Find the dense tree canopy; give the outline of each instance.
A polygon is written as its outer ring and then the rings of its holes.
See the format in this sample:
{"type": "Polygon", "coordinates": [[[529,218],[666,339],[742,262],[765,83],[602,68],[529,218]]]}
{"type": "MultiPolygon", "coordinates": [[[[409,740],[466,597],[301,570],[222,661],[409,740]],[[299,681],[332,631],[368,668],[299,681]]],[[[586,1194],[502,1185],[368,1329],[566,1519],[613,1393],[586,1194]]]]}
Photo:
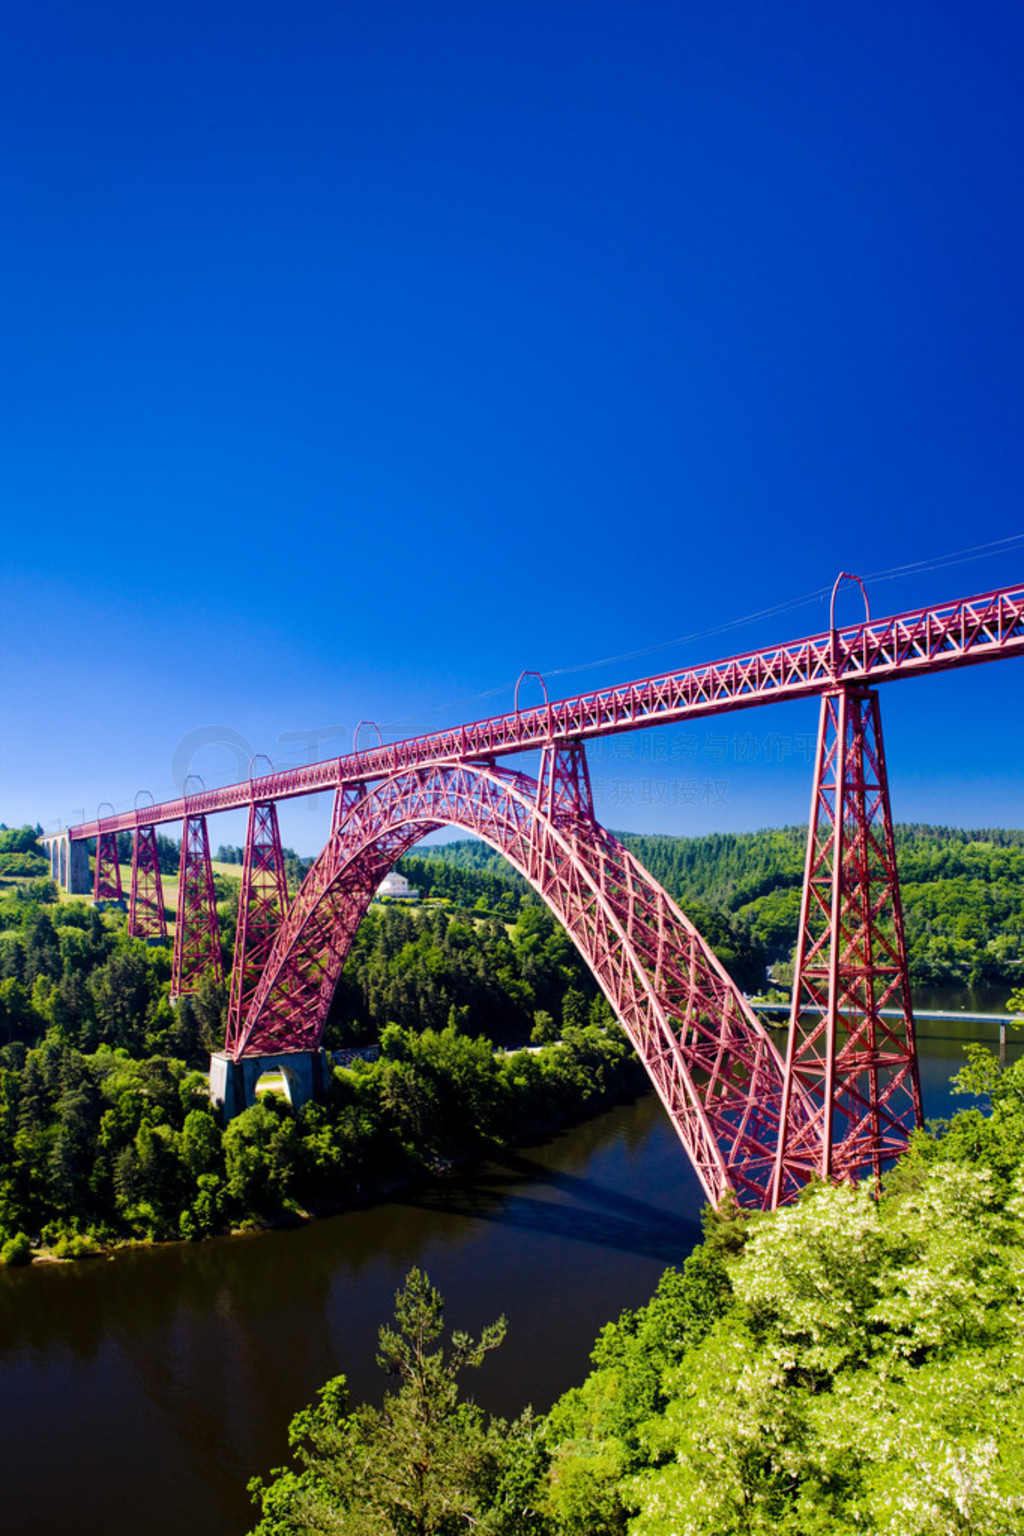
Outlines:
{"type": "MultiPolygon", "coordinates": [[[[293,1429],[299,1467],[260,1487],[261,1536],[304,1530],[526,1536],[747,1536],[766,1531],[884,1536],[1008,1536],[1024,1525],[1024,1063],[1003,1071],[980,1049],[961,1075],[961,1088],[988,1101],[915,1138],[877,1202],[868,1190],[819,1186],[776,1217],[709,1216],[705,1244],[664,1278],[652,1303],[603,1330],[588,1378],[539,1422],[528,1414],[506,1426],[461,1398],[457,1378],[498,1335],[436,1351],[442,1304],[424,1276],[412,1276],[380,1345],[398,1386],[382,1409],[350,1408],[337,1381],[293,1429]]],[[[0,886],[0,1258],[22,1264],[40,1243],[64,1257],[122,1238],[192,1237],[329,1206],[379,1179],[429,1170],[586,1113],[639,1085],[639,1067],[587,969],[547,910],[482,844],[457,844],[404,863],[426,903],[374,907],[355,940],[331,1014],[328,1043],[380,1042],[380,1058],[335,1070],[325,1099],[296,1112],[272,1093],[224,1127],[209,1106],[205,1065],[223,1030],[224,988],[208,974],[192,999],[169,1003],[170,950],[128,938],[123,913],[60,899],[51,880],[20,872],[0,886]]],[[[903,828],[898,839],[913,965],[926,979],[1020,978],[1022,836],[903,828]]],[[[787,831],[728,839],[633,839],[638,855],[679,897],[741,979],[790,942],[803,835],[787,831]]],[[[221,884],[222,938],[229,963],[238,897],[221,884]]],[[[18,831],[0,857],[39,859],[35,835],[18,831]]]]}
{"type": "Polygon", "coordinates": [[[379,1407],[349,1408],[344,1377],[335,1378],[322,1389],[318,1404],[295,1417],[289,1441],[302,1470],[280,1470],[269,1485],[255,1479],[250,1489],[263,1511],[255,1536],[298,1536],[307,1532],[337,1533],[341,1536],[453,1536],[468,1530],[504,1536],[525,1530],[515,1503],[516,1469],[531,1452],[533,1424],[529,1414],[511,1428],[461,1397],[460,1376],[477,1365],[504,1337],[504,1318],[487,1328],[476,1342],[461,1331],[452,1334],[449,1349],[435,1348],[443,1329],[443,1300],[425,1275],[413,1268],[396,1297],[394,1325],[380,1328],[378,1364],[398,1384],[379,1407]]]}
{"type": "MultiPolygon", "coordinates": [[[[170,1003],[170,950],[128,938],[124,914],[61,898],[46,877],[0,877],[0,1243],[29,1241],[70,1252],[122,1238],[198,1237],[244,1221],[324,1208],[373,1181],[445,1166],[490,1144],[537,1133],[635,1089],[644,1079],[592,976],[562,929],[510,867],[479,842],[425,849],[402,863],[424,900],[374,906],[355,938],[334,1002],[325,1041],[331,1048],[381,1042],[381,1059],[335,1072],[326,1100],[294,1114],[283,1101],[264,1100],[225,1130],[209,1109],[204,1085],[209,1051],[223,1040],[225,989],[208,974],[193,997],[170,1003]]],[[[937,973],[940,951],[974,977],[994,965],[1017,975],[1022,836],[905,828],[899,835],[912,954],[929,975],[937,973]]],[[[703,839],[632,839],[638,854],[679,896],[742,985],[758,986],[767,953],[788,943],[800,875],[802,834],[792,831],[703,839]]],[[[237,883],[217,876],[223,957],[229,967],[237,915],[237,883]]],[[[34,829],[0,832],[10,857],[43,860],[34,829]]],[[[170,842],[161,856],[178,858],[170,842]]]]}
{"type": "MultiPolygon", "coordinates": [[[[966,831],[942,827],[904,825],[895,830],[911,979],[918,984],[973,985],[986,982],[1014,986],[1024,983],[1024,832],[1015,830],[966,831]]],[[[749,990],[762,986],[766,964],[790,959],[797,936],[806,834],[805,828],[795,827],[751,833],[715,834],[693,838],[630,834],[619,835],[647,870],[675,897],[718,953],[741,986],[749,990]]],[[[478,871],[500,880],[507,865],[484,844],[466,841],[430,849],[431,861],[443,861],[459,871],[478,871]]]]}
{"type": "Polygon", "coordinates": [[[539,1423],[528,1416],[511,1428],[468,1407],[463,1422],[453,1412],[441,1432],[454,1464],[474,1446],[488,1470],[461,1506],[440,1487],[422,1485],[416,1523],[396,1517],[394,1468],[427,1465],[415,1416],[349,1408],[333,1383],[319,1408],[298,1416],[292,1434],[303,1471],[282,1471],[269,1486],[255,1485],[264,1515],[256,1536],[309,1531],[489,1531],[540,1536],[910,1536],[1017,1536],[1024,1521],[1024,1061],[1005,1072],[980,1048],[961,1077],[961,1088],[989,1097],[989,1111],[965,1109],[949,1124],[918,1133],[878,1199],[870,1187],[815,1185],[793,1206],[773,1215],[707,1214],[705,1240],[678,1270],[667,1270],[651,1303],[605,1327],[593,1352],[593,1372],[539,1423]],[[374,1468],[369,1487],[353,1474],[353,1465],[374,1468]]]}
{"type": "MultiPolygon", "coordinates": [[[[206,1076],[210,1050],[223,1041],[225,990],[208,972],[194,996],[170,1004],[170,949],[128,938],[124,914],[58,898],[50,880],[19,880],[0,896],[0,1242],[23,1261],[36,1243],[68,1257],[107,1241],[201,1236],[239,1224],[332,1207],[379,1182],[448,1166],[453,1161],[572,1120],[641,1086],[643,1073],[579,957],[545,909],[512,893],[505,918],[492,915],[484,891],[469,877],[462,894],[469,907],[376,907],[359,933],[339,993],[327,1044],[381,1042],[381,1059],[335,1070],[325,1099],[296,1112],[270,1094],[224,1128],[209,1106],[206,1076]],[[521,1049],[538,1030],[547,1044],[534,1054],[521,1049]]],[[[230,962],[237,899],[233,892],[220,906],[226,964],[230,962]]]]}
{"type": "Polygon", "coordinates": [[[37,841],[42,829],[28,826],[12,829],[0,825],[0,877],[21,877],[44,876],[49,873],[49,859],[37,841]]]}

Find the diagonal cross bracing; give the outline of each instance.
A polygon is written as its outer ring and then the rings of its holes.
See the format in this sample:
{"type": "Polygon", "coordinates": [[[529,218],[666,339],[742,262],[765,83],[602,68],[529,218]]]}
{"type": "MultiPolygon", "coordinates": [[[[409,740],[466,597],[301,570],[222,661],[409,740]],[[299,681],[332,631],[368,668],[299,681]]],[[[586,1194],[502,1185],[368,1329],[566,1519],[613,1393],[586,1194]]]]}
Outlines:
{"type": "MultiPolygon", "coordinates": [[[[842,629],[697,667],[392,744],[69,829],[71,840],[98,837],[96,894],[114,884],[116,832],[135,831],[130,930],[142,934],[166,932],[154,827],[185,819],[184,846],[201,817],[248,805],[251,819],[226,1045],[236,1055],[316,1046],[351,938],[384,872],[427,831],[445,822],[472,830],[507,855],[564,923],[634,1041],[713,1202],[732,1187],[747,1204],[786,1199],[810,1176],[853,1178],[878,1169],[902,1147],[909,1119],[921,1119],[895,860],[877,702],[867,685],[1024,654],[1024,588],[1017,586],[842,629]],[[789,1054],[780,1085],[777,1054],[692,926],[633,859],[595,823],[582,743],[587,739],[781,700],[824,695],[789,1054]],[[326,789],[336,791],[331,839],[289,914],[276,821],[276,802],[326,789]],[[541,748],[539,780],[495,767],[498,756],[541,748]],[[889,1027],[882,1016],[894,1003],[901,1023],[889,1027]],[[773,1186],[766,1167],[778,1142],[773,1186]]],[[[193,884],[179,905],[175,977],[190,934],[216,942],[216,917],[201,871],[209,868],[208,848],[182,863],[193,884]]]]}
{"type": "Polygon", "coordinates": [[[177,921],[172,971],[171,996],[175,997],[195,993],[204,972],[209,968],[218,982],[222,980],[221,946],[206,816],[189,816],[184,821],[180,849],[177,921]]]}
{"type": "Polygon", "coordinates": [[[166,911],[163,900],[157,836],[154,825],[140,821],[136,828],[133,844],[132,878],[128,922],[128,930],[132,937],[147,939],[162,939],[167,937],[166,911]]]}
{"type": "Polygon", "coordinates": [[[97,843],[93,896],[95,901],[119,901],[123,899],[119,860],[117,832],[106,832],[98,836],[97,843]]]}
{"type": "Polygon", "coordinates": [[[230,1053],[243,1032],[248,1010],[274,943],[276,932],[288,908],[287,882],[275,804],[271,803],[254,804],[250,810],[243,866],[227,1021],[226,1048],[230,1053]]]}
{"type": "Polygon", "coordinates": [[[778,1161],[781,1201],[783,1176],[856,1179],[869,1175],[879,1178],[885,1163],[904,1149],[909,1124],[923,1123],[906,952],[878,699],[871,690],[844,686],[823,698],[796,961],[778,1161]],[[798,1124],[785,1113],[785,1095],[799,1086],[813,1111],[798,1124]]]}
{"type": "Polygon", "coordinates": [[[820,695],[840,684],[861,686],[1024,655],[1024,586],[1018,585],[836,630],[687,669],[406,740],[210,791],[70,828],[72,840],[183,819],[186,813],[205,814],[334,789],[340,784],[379,780],[406,768],[494,757],[659,725],[780,701],[820,695]]]}
{"type": "MultiPolygon", "coordinates": [[[[230,1047],[236,1056],[316,1049],[348,948],[381,878],[415,842],[442,823],[459,826],[481,837],[504,855],[529,880],[571,935],[637,1050],[709,1197],[716,1205],[730,1188],[744,1204],[761,1207],[768,1202],[782,1099],[783,1063],[768,1034],[692,924],[619,843],[579,808],[550,790],[557,776],[575,771],[551,761],[542,766],[540,782],[479,764],[444,765],[402,773],[368,790],[350,805],[281,924],[244,1020],[230,1047]]],[[[791,1112],[799,1123],[804,1112],[799,1089],[791,1112]]]]}

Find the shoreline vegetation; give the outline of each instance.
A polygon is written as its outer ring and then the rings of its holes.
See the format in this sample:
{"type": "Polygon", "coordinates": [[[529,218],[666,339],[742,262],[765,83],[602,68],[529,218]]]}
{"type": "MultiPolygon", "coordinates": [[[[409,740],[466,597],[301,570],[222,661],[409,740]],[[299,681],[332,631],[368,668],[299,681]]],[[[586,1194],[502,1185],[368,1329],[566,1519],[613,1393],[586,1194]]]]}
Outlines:
{"type": "MultiPolygon", "coordinates": [[[[208,1054],[222,1042],[226,991],[207,974],[194,996],[170,1003],[170,948],[129,939],[123,910],[63,896],[49,879],[35,828],[0,829],[0,1261],[18,1265],[39,1257],[71,1259],[139,1243],[187,1240],[302,1220],[341,1209],[498,1149],[544,1136],[644,1090],[647,1078],[572,942],[515,872],[482,843],[464,841],[426,849],[398,866],[420,892],[419,903],[376,903],[356,936],[335,997],[324,1041],[329,1049],[379,1043],[379,1060],[334,1069],[326,1098],[297,1112],[272,1093],[224,1127],[208,1103],[208,1054]]],[[[1024,971],[1024,833],[899,828],[913,980],[1019,984],[1024,971]]],[[[624,839],[685,908],[744,990],[764,989],[767,971],[784,988],[802,872],[802,831],[795,829],[733,836],[624,839]]],[[[237,917],[239,849],[219,848],[216,881],[225,975],[230,966],[237,917]]],[[[158,852],[169,885],[177,867],[178,845],[161,837],[158,852]]],[[[288,852],[289,884],[297,887],[311,863],[288,852]]]]}
{"type": "MultiPolygon", "coordinates": [[[[21,1265],[38,1255],[71,1260],[126,1244],[186,1240],[303,1220],[386,1195],[397,1187],[513,1144],[539,1138],[642,1091],[648,1079],[570,941],[542,906],[504,883],[473,874],[455,875],[457,898],[433,898],[413,909],[399,903],[374,907],[356,938],[324,1040],[329,1049],[377,1043],[379,1059],[334,1067],[325,1097],[296,1111],[271,1092],[224,1127],[208,1101],[208,1053],[222,1042],[226,990],[207,975],[193,997],[170,1004],[170,949],[129,939],[121,910],[59,899],[52,882],[29,871],[0,894],[0,1260],[21,1265]]],[[[237,887],[229,881],[219,911],[228,966],[237,913],[237,887]]]]}
{"type": "MultiPolygon", "coordinates": [[[[511,1424],[483,1413],[463,1391],[463,1376],[503,1339],[501,1318],[476,1341],[457,1332],[443,1345],[443,1302],[425,1275],[412,1271],[380,1336],[380,1361],[394,1385],[381,1407],[352,1406],[340,1377],[291,1423],[292,1464],[250,1484],[260,1536],[320,1533],[520,1536],[1010,1536],[1024,1528],[1024,1059],[1003,1070],[987,1049],[975,1047],[957,1085],[982,1103],[915,1135],[877,1200],[866,1187],[812,1185],[794,1205],[773,1215],[705,1212],[705,1239],[678,1269],[667,1269],[650,1303],[605,1326],[594,1346],[591,1373],[541,1417],[526,1408],[511,1424]]],[[[386,1196],[389,1190],[582,1119],[643,1089],[647,1078],[571,942],[525,885],[480,844],[451,844],[401,863],[421,901],[375,905],[357,934],[328,1021],[327,1048],[379,1044],[379,1058],[334,1068],[326,1097],[295,1112],[272,1092],[224,1127],[208,1105],[207,1054],[222,1039],[225,991],[207,975],[194,996],[170,1004],[170,950],[128,938],[123,911],[62,897],[40,870],[34,832],[0,832],[0,1261],[14,1265],[297,1222],[386,1196]]],[[[1024,916],[1024,834],[900,829],[913,981],[1021,987],[1024,916]]],[[[631,839],[637,854],[685,907],[744,989],[785,988],[802,837],[793,829],[738,838],[631,839]]],[[[221,850],[217,884],[224,964],[229,966],[238,907],[232,850],[221,850]]],[[[178,850],[163,839],[160,856],[171,876],[178,850]]],[[[293,885],[307,866],[290,857],[293,885]]]]}
{"type": "Polygon", "coordinates": [[[994,1536],[1016,1536],[1024,1526],[1024,1059],[1004,1070],[983,1047],[970,1047],[956,1090],[982,1102],[912,1137],[907,1153],[885,1178],[879,1198],[869,1186],[812,1185],[793,1206],[772,1214],[704,1211],[704,1240],[680,1267],[666,1270],[650,1303],[605,1326],[595,1344],[590,1374],[541,1417],[526,1408],[512,1423],[484,1413],[463,1390],[462,1378],[505,1334],[501,1318],[475,1342],[457,1331],[443,1347],[443,1301],[420,1270],[412,1270],[396,1296],[395,1322],[381,1328],[378,1362],[395,1384],[380,1408],[350,1405],[344,1376],[329,1381],[289,1427],[290,1464],[248,1484],[259,1517],[251,1536],[295,1536],[311,1532],[504,1536],[994,1536]]]}

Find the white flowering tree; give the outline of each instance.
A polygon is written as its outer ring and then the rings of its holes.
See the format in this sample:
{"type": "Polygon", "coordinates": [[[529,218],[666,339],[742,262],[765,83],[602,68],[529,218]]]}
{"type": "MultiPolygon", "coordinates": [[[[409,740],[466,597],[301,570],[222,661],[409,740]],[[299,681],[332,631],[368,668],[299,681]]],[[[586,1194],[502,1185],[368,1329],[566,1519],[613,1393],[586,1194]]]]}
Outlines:
{"type": "Polygon", "coordinates": [[[1024,1530],[1024,1174],[1019,1165],[1008,1182],[1004,1170],[935,1155],[934,1142],[880,1203],[864,1188],[817,1186],[799,1205],[755,1226],[743,1253],[730,1264],[736,1306],[666,1379],[668,1405],[645,1426],[650,1469],[631,1478],[625,1494],[636,1512],[629,1536],[753,1536],[764,1531],[836,1536],[1019,1536],[1024,1530]]]}

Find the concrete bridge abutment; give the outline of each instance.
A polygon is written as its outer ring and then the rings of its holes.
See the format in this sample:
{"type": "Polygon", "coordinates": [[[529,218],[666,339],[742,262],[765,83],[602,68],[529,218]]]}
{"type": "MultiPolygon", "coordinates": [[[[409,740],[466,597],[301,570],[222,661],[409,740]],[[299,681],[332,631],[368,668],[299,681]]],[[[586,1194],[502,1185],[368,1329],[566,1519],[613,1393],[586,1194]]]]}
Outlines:
{"type": "Polygon", "coordinates": [[[226,1123],[257,1102],[257,1084],[267,1074],[280,1074],[285,1098],[296,1111],[312,1099],[322,1097],[329,1080],[329,1067],[325,1051],[321,1051],[285,1052],[270,1055],[245,1057],[235,1061],[224,1051],[212,1052],[210,1062],[210,1095],[212,1103],[221,1110],[226,1123]]]}

